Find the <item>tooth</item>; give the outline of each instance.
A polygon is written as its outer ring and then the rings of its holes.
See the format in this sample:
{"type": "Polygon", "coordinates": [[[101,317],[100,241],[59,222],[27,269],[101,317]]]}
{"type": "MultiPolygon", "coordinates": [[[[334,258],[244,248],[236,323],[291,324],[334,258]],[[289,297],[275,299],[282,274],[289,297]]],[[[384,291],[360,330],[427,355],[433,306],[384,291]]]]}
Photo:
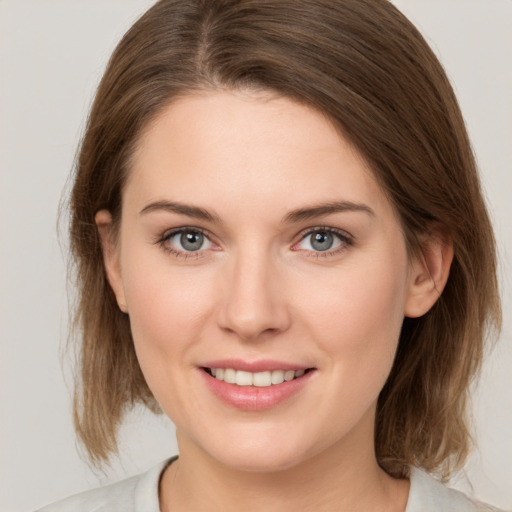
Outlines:
{"type": "Polygon", "coordinates": [[[289,381],[302,376],[305,374],[305,370],[299,370],[295,371],[291,370],[286,371],[282,370],[266,371],[253,373],[229,368],[209,368],[210,372],[216,379],[225,381],[226,383],[235,384],[241,386],[247,386],[266,387],[283,383],[285,381],[289,381]]]}
{"type": "Polygon", "coordinates": [[[275,385],[284,382],[284,371],[282,370],[276,370],[271,372],[271,383],[275,385]]]}
{"type": "Polygon", "coordinates": [[[240,386],[249,386],[253,385],[253,373],[239,370],[237,371],[236,372],[236,384],[240,386]]]}
{"type": "Polygon", "coordinates": [[[232,384],[236,382],[236,371],[233,369],[225,369],[224,372],[224,381],[232,384]]]}
{"type": "Polygon", "coordinates": [[[267,387],[271,385],[271,372],[269,371],[264,371],[262,372],[258,372],[253,374],[253,385],[259,387],[267,387]]]}
{"type": "Polygon", "coordinates": [[[292,381],[295,376],[295,371],[291,370],[284,372],[284,380],[287,381],[292,381]]]}

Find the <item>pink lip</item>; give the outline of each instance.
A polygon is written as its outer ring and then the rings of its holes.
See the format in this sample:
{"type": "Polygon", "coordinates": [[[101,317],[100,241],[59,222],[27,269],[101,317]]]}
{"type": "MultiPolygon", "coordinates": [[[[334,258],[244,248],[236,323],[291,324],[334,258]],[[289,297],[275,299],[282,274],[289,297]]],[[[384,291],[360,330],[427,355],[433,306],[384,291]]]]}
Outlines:
{"type": "Polygon", "coordinates": [[[308,366],[292,364],[280,361],[272,360],[262,360],[250,362],[239,359],[224,359],[222,360],[218,360],[206,362],[200,366],[208,368],[231,368],[237,370],[247,371],[252,373],[266,371],[283,370],[287,371],[288,370],[306,370],[308,366]]]}
{"type": "MultiPolygon", "coordinates": [[[[198,369],[210,391],[218,398],[226,404],[238,409],[248,411],[259,411],[273,408],[274,407],[295,395],[308,383],[313,375],[316,371],[309,371],[299,378],[279,384],[266,387],[244,386],[239,386],[235,384],[230,384],[215,378],[201,368],[198,369]]],[[[214,368],[233,368],[233,366],[212,366],[214,368]]],[[[236,369],[240,369],[238,365],[234,365],[236,369]]],[[[277,369],[284,369],[282,366],[277,369]]]]}

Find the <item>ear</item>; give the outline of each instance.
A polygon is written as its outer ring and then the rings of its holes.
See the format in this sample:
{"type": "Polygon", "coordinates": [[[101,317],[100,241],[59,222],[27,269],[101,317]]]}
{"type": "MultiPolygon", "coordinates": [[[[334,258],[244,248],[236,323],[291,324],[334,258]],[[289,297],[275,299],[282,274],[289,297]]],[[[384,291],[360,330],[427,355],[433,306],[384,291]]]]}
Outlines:
{"type": "Polygon", "coordinates": [[[453,258],[453,240],[441,229],[434,229],[420,240],[420,249],[417,254],[412,257],[407,294],[404,313],[406,317],[419,317],[427,313],[439,298],[448,280],[451,265],[453,258]]]}
{"type": "Polygon", "coordinates": [[[109,211],[105,210],[99,210],[95,216],[95,222],[100,236],[101,242],[104,265],[108,281],[115,295],[119,307],[124,313],[128,313],[125,297],[121,274],[118,245],[115,240],[113,234],[112,217],[109,211]]]}

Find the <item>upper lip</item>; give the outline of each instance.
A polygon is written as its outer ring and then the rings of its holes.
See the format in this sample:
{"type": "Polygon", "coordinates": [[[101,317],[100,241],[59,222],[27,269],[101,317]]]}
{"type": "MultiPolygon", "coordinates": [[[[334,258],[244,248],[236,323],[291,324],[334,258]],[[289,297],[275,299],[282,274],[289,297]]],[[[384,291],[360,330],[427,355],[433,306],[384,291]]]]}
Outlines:
{"type": "Polygon", "coordinates": [[[209,361],[200,365],[201,367],[210,368],[227,368],[245,371],[253,373],[265,371],[284,370],[305,370],[312,367],[306,365],[274,360],[269,360],[247,361],[239,359],[223,359],[221,360],[209,361]]]}

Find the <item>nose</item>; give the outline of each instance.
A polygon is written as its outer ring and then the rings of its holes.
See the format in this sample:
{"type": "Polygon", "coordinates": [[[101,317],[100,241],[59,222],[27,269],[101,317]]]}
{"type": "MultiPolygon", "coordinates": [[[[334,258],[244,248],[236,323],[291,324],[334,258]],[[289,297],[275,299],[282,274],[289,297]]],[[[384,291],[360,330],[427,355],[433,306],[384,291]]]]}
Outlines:
{"type": "Polygon", "coordinates": [[[260,252],[247,251],[246,254],[241,255],[231,264],[222,287],[224,292],[222,301],[218,311],[218,325],[223,330],[235,334],[241,339],[248,341],[253,341],[274,336],[285,331],[289,328],[291,321],[290,313],[286,299],[286,293],[276,264],[271,257],[260,252]]]}

